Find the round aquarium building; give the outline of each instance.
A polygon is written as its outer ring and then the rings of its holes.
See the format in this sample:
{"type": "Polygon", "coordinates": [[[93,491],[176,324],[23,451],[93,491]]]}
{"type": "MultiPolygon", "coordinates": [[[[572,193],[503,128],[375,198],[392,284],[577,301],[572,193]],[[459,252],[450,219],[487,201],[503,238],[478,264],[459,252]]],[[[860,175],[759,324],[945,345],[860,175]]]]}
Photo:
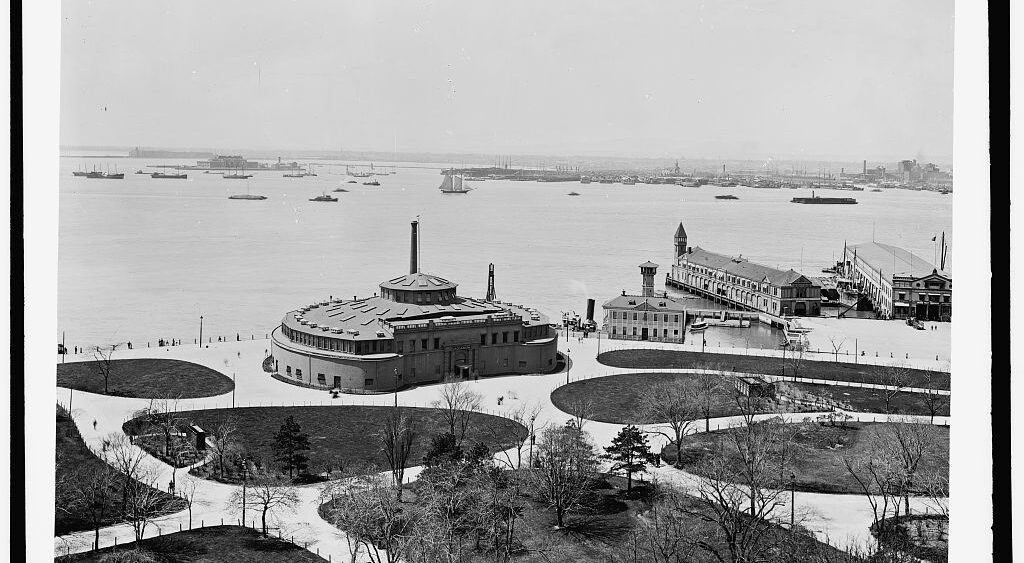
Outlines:
{"type": "Polygon", "coordinates": [[[418,265],[418,221],[412,222],[410,273],[382,282],[374,296],[347,300],[335,299],[311,304],[287,313],[271,336],[271,368],[278,377],[294,383],[328,389],[388,391],[402,386],[437,382],[449,377],[470,378],[506,374],[546,373],[555,369],[557,362],[557,332],[545,316],[526,306],[500,302],[493,298],[484,300],[458,296],[456,284],[441,277],[420,272],[418,265]]]}

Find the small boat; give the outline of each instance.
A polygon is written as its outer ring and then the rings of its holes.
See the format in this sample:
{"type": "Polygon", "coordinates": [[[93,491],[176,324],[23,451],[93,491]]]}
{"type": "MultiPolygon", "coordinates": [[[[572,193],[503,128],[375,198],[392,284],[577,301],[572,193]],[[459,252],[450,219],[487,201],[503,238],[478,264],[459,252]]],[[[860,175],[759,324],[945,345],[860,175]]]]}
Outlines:
{"type": "Polygon", "coordinates": [[[150,174],[144,170],[140,169],[133,174],[150,174]]]}
{"type": "Polygon", "coordinates": [[[566,195],[573,196],[577,196],[582,195],[577,192],[573,191],[571,192],[570,192],[566,195]]]}
{"type": "Polygon", "coordinates": [[[355,180],[348,180],[347,183],[352,184],[356,184],[359,183],[355,180]]]}
{"type": "Polygon", "coordinates": [[[335,192],[347,193],[350,191],[344,188],[337,188],[332,191],[335,192]]]}
{"type": "Polygon", "coordinates": [[[725,200],[736,200],[740,199],[736,196],[729,194],[725,194],[727,195],[716,195],[715,197],[716,199],[725,200]]]}
{"type": "Polygon", "coordinates": [[[171,173],[155,172],[151,174],[151,178],[158,179],[186,179],[188,174],[184,173],[171,173]]]}
{"type": "Polygon", "coordinates": [[[691,332],[699,332],[703,331],[709,327],[708,323],[704,319],[700,318],[691,324],[690,329],[691,332]]]}
{"type": "Polygon", "coordinates": [[[381,186],[380,182],[375,179],[365,182],[363,182],[363,185],[370,186],[381,186]]]}
{"type": "Polygon", "coordinates": [[[882,192],[883,190],[879,188],[875,188],[870,190],[872,192],[882,192]]]}
{"type": "Polygon", "coordinates": [[[338,198],[324,194],[320,196],[316,196],[308,201],[321,202],[337,202],[338,198]]]}
{"type": "Polygon", "coordinates": [[[232,174],[224,174],[222,178],[229,179],[249,179],[253,177],[253,174],[235,173],[232,174]]]}
{"type": "Polygon", "coordinates": [[[287,173],[283,174],[283,177],[290,178],[301,178],[307,175],[301,172],[297,172],[295,173],[287,173]]]}

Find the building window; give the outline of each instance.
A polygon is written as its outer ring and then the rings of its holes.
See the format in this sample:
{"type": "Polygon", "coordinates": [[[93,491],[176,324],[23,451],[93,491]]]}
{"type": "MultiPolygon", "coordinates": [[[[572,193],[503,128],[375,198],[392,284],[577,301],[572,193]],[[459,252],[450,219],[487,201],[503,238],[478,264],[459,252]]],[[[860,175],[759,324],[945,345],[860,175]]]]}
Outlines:
{"type": "Polygon", "coordinates": [[[615,335],[617,334],[617,328],[616,326],[612,326],[612,334],[615,335]]]}
{"type": "Polygon", "coordinates": [[[679,331],[677,330],[679,329],[675,329],[673,332],[674,336],[678,336],[679,331]]]}
{"type": "Polygon", "coordinates": [[[486,345],[486,342],[487,334],[481,334],[480,337],[480,345],[486,345]]]}
{"type": "Polygon", "coordinates": [[[637,335],[637,327],[634,326],[632,329],[632,335],[635,336],[637,335]]]}
{"type": "Polygon", "coordinates": [[[402,341],[398,341],[396,342],[397,348],[397,353],[401,354],[404,350],[404,342],[402,341]]]}
{"type": "Polygon", "coordinates": [[[901,300],[905,300],[906,298],[906,293],[902,292],[898,293],[898,299],[901,300]]]}
{"type": "Polygon", "coordinates": [[[667,329],[663,329],[663,337],[667,337],[668,335],[668,331],[667,329]]]}
{"type": "Polygon", "coordinates": [[[519,342],[519,331],[517,330],[513,332],[513,341],[515,342],[519,342]]]}
{"type": "Polygon", "coordinates": [[[296,368],[295,373],[296,378],[301,378],[302,374],[302,370],[298,368],[296,368]]]}
{"type": "Polygon", "coordinates": [[[505,331],[502,334],[502,341],[503,343],[507,343],[508,341],[508,333],[509,332],[505,331]]]}
{"type": "Polygon", "coordinates": [[[674,315],[674,323],[678,323],[679,321],[679,315],[674,315]]]}
{"type": "Polygon", "coordinates": [[[286,374],[290,376],[292,372],[292,370],[290,366],[286,366],[286,374]]]}
{"type": "Polygon", "coordinates": [[[643,321],[647,321],[647,313],[643,313],[642,315],[642,319],[643,321]]]}
{"type": "Polygon", "coordinates": [[[414,353],[416,350],[416,342],[414,339],[410,339],[409,342],[410,353],[414,353]]]}
{"type": "Polygon", "coordinates": [[[374,385],[374,379],[364,379],[364,386],[365,386],[369,387],[374,385]]]}
{"type": "Polygon", "coordinates": [[[326,386],[326,378],[325,374],[321,373],[317,374],[318,383],[321,385],[326,386]]]}
{"type": "Polygon", "coordinates": [[[433,340],[433,349],[436,350],[440,348],[439,340],[440,339],[435,337],[433,340]]]}
{"type": "Polygon", "coordinates": [[[633,313],[633,320],[636,321],[638,317],[637,314],[638,313],[633,313]]]}
{"type": "Polygon", "coordinates": [[[428,340],[427,338],[423,338],[422,340],[421,338],[421,350],[426,351],[428,350],[428,340]]]}
{"type": "Polygon", "coordinates": [[[527,366],[527,362],[525,361],[521,361],[521,359],[518,363],[519,367],[522,368],[526,368],[527,366]]]}
{"type": "Polygon", "coordinates": [[[496,333],[492,333],[491,336],[491,344],[497,344],[497,340],[498,334],[496,333]]]}

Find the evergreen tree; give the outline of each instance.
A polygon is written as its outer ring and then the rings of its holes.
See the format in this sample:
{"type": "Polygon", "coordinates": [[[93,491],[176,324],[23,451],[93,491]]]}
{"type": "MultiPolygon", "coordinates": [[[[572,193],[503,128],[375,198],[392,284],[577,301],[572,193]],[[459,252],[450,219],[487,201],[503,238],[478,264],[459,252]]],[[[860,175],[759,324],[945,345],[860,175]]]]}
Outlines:
{"type": "Polygon", "coordinates": [[[431,439],[430,447],[424,456],[423,463],[428,468],[442,465],[446,463],[454,463],[462,460],[464,453],[458,443],[456,435],[450,431],[442,434],[436,435],[431,439]]]}
{"type": "Polygon", "coordinates": [[[644,472],[648,464],[656,462],[657,458],[650,450],[647,438],[636,426],[628,425],[622,429],[612,441],[612,445],[605,448],[606,454],[601,457],[613,461],[611,472],[620,470],[624,471],[627,477],[627,491],[631,491],[632,475],[636,473],[644,472]]]}
{"type": "Polygon", "coordinates": [[[288,470],[289,477],[293,477],[293,471],[300,474],[307,469],[308,456],[304,453],[310,450],[309,436],[303,433],[299,424],[295,421],[293,416],[288,416],[274,439],[273,449],[275,453],[275,460],[283,463],[288,470]]]}

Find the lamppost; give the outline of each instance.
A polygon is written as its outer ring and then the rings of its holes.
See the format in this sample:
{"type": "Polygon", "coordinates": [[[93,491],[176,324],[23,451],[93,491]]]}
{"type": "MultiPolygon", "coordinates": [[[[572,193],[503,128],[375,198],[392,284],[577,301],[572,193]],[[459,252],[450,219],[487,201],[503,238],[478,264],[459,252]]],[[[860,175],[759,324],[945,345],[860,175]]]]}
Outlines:
{"type": "Polygon", "coordinates": [[[242,462],[243,478],[242,512],[242,526],[245,526],[246,518],[247,490],[248,458],[244,456],[238,455],[238,459],[242,462]]]}
{"type": "Polygon", "coordinates": [[[703,332],[701,333],[702,339],[702,353],[704,353],[706,344],[706,338],[703,332]]]}
{"type": "Polygon", "coordinates": [[[569,383],[569,377],[571,366],[571,360],[570,356],[571,350],[567,348],[566,355],[566,385],[570,384],[569,383]]]}
{"type": "Polygon", "coordinates": [[[532,470],[534,466],[533,463],[533,452],[535,441],[535,421],[536,415],[531,415],[530,420],[530,444],[529,461],[530,469],[532,470]]]}
{"type": "Polygon", "coordinates": [[[234,371],[232,374],[233,387],[232,390],[232,408],[235,408],[235,393],[237,386],[235,382],[236,380],[236,375],[234,371]]]}
{"type": "Polygon", "coordinates": [[[791,473],[790,478],[791,476],[791,523],[790,530],[793,531],[795,523],[795,474],[791,473]]]}
{"type": "Polygon", "coordinates": [[[785,376],[785,356],[786,350],[789,345],[788,340],[779,345],[782,349],[782,378],[786,377],[785,376]]]}
{"type": "Polygon", "coordinates": [[[398,381],[400,377],[398,368],[394,368],[394,405],[397,409],[398,404],[397,397],[398,385],[398,381]]]}
{"type": "Polygon", "coordinates": [[[202,343],[203,321],[203,317],[201,314],[200,318],[199,339],[198,343],[200,348],[202,348],[202,343]]]}

